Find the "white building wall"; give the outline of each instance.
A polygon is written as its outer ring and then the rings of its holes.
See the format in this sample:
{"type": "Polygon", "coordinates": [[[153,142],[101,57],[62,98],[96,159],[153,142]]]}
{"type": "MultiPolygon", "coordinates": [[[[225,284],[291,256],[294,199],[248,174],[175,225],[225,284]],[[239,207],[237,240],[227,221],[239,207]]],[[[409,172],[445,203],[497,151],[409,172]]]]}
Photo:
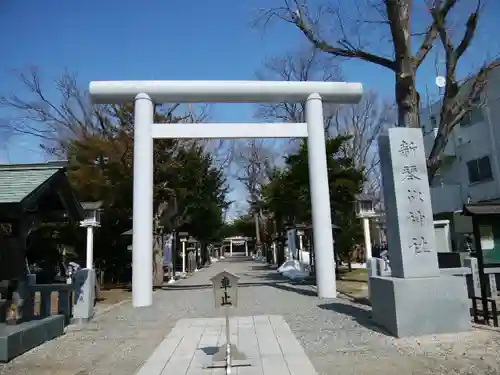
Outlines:
{"type": "MultiPolygon", "coordinates": [[[[444,153],[447,157],[447,161],[440,174],[435,180],[431,189],[434,213],[450,212],[451,209],[460,210],[463,204],[467,202],[469,198],[473,202],[496,199],[500,199],[500,80],[500,69],[496,69],[490,73],[489,82],[484,92],[485,106],[481,108],[484,120],[465,127],[458,125],[453,130],[444,153]],[[489,155],[493,179],[486,181],[470,183],[468,173],[467,162],[484,157],[489,155]]],[[[422,120],[426,152],[429,153],[435,136],[429,116],[429,111],[422,113],[422,120]]],[[[439,113],[439,102],[431,107],[433,113],[439,113]]]]}

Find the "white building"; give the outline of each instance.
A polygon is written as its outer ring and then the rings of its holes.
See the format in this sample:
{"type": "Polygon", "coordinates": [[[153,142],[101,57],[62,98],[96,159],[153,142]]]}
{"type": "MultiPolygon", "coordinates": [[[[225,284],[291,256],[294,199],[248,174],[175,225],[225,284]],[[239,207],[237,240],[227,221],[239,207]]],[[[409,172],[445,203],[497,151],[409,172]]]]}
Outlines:
{"type": "MultiPolygon", "coordinates": [[[[436,219],[451,219],[455,232],[463,233],[471,232],[469,221],[460,217],[456,213],[462,210],[463,204],[500,200],[500,68],[490,71],[487,86],[477,100],[483,103],[481,107],[473,110],[454,128],[443,154],[444,164],[435,178],[431,187],[431,196],[434,215],[436,219]]],[[[440,103],[436,103],[429,109],[424,110],[421,116],[426,154],[430,153],[437,130],[440,103]]]]}

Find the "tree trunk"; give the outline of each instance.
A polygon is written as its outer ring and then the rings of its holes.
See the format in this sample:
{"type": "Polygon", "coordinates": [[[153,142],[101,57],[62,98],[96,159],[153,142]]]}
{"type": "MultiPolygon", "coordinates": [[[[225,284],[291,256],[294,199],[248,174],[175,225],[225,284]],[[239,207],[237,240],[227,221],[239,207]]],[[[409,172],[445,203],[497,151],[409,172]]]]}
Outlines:
{"type": "Polygon", "coordinates": [[[432,163],[428,163],[427,169],[428,173],[428,178],[429,186],[432,187],[432,183],[439,169],[440,165],[440,163],[436,161],[437,162],[432,163]]]}
{"type": "Polygon", "coordinates": [[[403,127],[420,128],[419,113],[419,97],[415,85],[417,62],[414,56],[411,46],[411,1],[407,0],[403,1],[394,1],[385,1],[386,12],[390,27],[394,47],[395,79],[395,96],[398,107],[398,126],[403,127]]]}
{"type": "Polygon", "coordinates": [[[254,216],[255,224],[256,238],[256,242],[257,248],[260,248],[261,244],[260,228],[259,219],[259,213],[255,213],[254,216]]]}
{"type": "Polygon", "coordinates": [[[396,74],[396,83],[395,87],[396,91],[396,100],[398,107],[398,127],[420,128],[419,103],[419,95],[416,89],[415,82],[415,77],[413,68],[404,66],[408,64],[402,64],[402,71],[396,74]]]}
{"type": "Polygon", "coordinates": [[[200,266],[204,266],[203,267],[207,264],[207,255],[206,257],[207,246],[205,242],[203,240],[200,244],[200,266]]]}
{"type": "Polygon", "coordinates": [[[336,280],[340,280],[340,271],[339,273],[341,261],[340,258],[336,252],[334,253],[335,265],[335,270],[336,280]]]}
{"type": "Polygon", "coordinates": [[[163,251],[162,247],[161,236],[155,236],[154,240],[153,249],[153,287],[162,287],[164,279],[163,260],[163,251]]]}

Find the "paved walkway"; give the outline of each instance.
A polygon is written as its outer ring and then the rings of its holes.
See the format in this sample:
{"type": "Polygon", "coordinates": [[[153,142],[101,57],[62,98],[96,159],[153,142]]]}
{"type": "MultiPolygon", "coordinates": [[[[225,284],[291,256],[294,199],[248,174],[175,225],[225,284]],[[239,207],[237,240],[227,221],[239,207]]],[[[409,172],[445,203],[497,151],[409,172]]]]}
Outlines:
{"type": "MultiPolygon", "coordinates": [[[[414,339],[394,339],[381,332],[370,323],[370,308],[343,300],[322,300],[317,298],[312,287],[291,284],[262,264],[247,260],[235,259],[217,263],[176,284],[155,293],[153,307],[134,309],[130,303],[126,303],[100,316],[84,328],[68,330],[67,334],[27,353],[8,364],[0,366],[0,375],[135,375],[150,360],[161,357],[158,366],[162,367],[163,374],[183,375],[182,369],[174,370],[167,366],[167,355],[154,354],[181,332],[188,337],[193,337],[187,331],[192,329],[202,335],[199,342],[186,340],[185,353],[192,358],[186,366],[197,364],[191,371],[198,371],[207,358],[197,348],[208,348],[220,323],[221,311],[214,309],[210,278],[224,269],[240,276],[239,305],[232,313],[235,318],[235,328],[239,325],[248,332],[252,323],[255,330],[263,332],[260,323],[278,327],[277,343],[288,342],[298,350],[290,334],[284,341],[280,336],[288,326],[319,375],[371,375],[377,373],[386,375],[415,374],[499,374],[500,333],[487,330],[478,330],[456,335],[444,335],[414,339]],[[196,326],[205,326],[202,334],[196,326]]],[[[243,347],[257,364],[252,370],[259,368],[267,375],[266,366],[254,344],[243,347]]],[[[274,357],[288,357],[281,346],[281,354],[274,350],[274,357]]],[[[242,367],[237,369],[242,375],[251,371],[242,367]]],[[[308,364],[306,360],[297,356],[299,362],[308,364]]],[[[269,343],[274,340],[268,335],[269,343]]],[[[275,370],[272,375],[280,375],[275,370]]],[[[301,375],[309,374],[302,370],[301,375]]],[[[239,345],[246,345],[240,340],[239,345]]]]}
{"type": "MultiPolygon", "coordinates": [[[[299,343],[282,317],[275,316],[256,316],[231,318],[230,325],[232,352],[237,354],[232,366],[232,373],[239,375],[260,375],[264,374],[281,375],[317,375],[316,371],[299,343]]],[[[225,332],[225,318],[201,318],[197,319],[181,319],[136,375],[159,375],[176,374],[199,375],[226,374],[224,358],[225,332]]]]}

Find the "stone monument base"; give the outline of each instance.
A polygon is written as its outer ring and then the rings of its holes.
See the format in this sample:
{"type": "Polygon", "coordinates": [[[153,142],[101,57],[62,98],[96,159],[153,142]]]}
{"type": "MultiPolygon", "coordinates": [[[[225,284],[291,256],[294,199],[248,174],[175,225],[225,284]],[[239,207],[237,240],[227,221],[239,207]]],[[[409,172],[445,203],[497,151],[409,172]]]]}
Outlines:
{"type": "Polygon", "coordinates": [[[374,323],[385,328],[396,337],[418,336],[427,334],[454,333],[471,330],[470,304],[468,298],[465,278],[457,276],[444,276],[420,278],[411,278],[407,279],[383,276],[371,276],[370,281],[372,316],[374,323]]]}

